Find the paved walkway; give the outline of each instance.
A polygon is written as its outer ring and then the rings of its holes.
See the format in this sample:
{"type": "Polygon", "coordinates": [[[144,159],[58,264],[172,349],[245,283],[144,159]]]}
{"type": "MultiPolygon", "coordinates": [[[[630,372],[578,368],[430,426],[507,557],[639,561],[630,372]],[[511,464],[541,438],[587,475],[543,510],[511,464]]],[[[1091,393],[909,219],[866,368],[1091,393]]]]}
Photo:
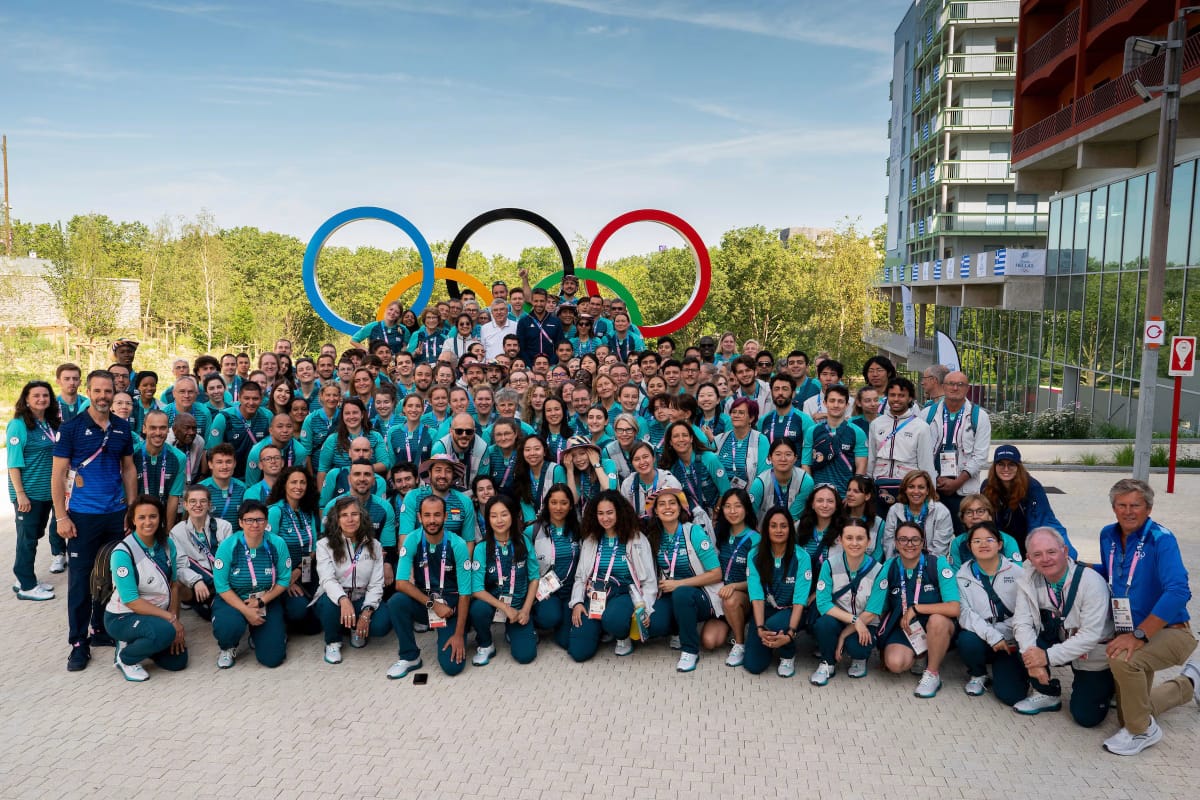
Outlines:
{"type": "MultiPolygon", "coordinates": [[[[111,651],[101,648],[86,673],[66,673],[64,600],[25,604],[6,591],[0,597],[0,639],[6,646],[0,673],[0,797],[27,800],[68,797],[325,798],[405,797],[558,798],[596,795],[630,797],[899,797],[911,786],[927,797],[1195,798],[1200,779],[1200,712],[1189,705],[1163,717],[1164,741],[1134,760],[1105,754],[1100,743],[1117,728],[1115,713],[1099,730],[1080,730],[1062,713],[1024,719],[987,697],[969,699],[961,690],[965,670],[951,657],[942,694],[930,701],[913,698],[914,677],[884,675],[874,663],[867,679],[852,682],[841,673],[824,689],[807,684],[814,663],[803,638],[797,676],[786,682],[771,673],[757,677],[723,666],[723,655],[704,655],[695,674],[674,673],[675,654],[658,642],[618,660],[607,645],[591,663],[576,666],[552,644],[543,644],[535,664],[518,668],[503,651],[490,665],[448,680],[436,669],[428,633],[421,636],[430,684],[387,681],[382,674],[395,657],[394,640],[375,642],[337,667],[323,664],[320,637],[293,638],[285,665],[269,672],[246,657],[230,671],[217,671],[212,634],[193,616],[186,617],[193,664],[175,676],[152,669],[148,684],[126,684],[111,666],[111,651]]],[[[1096,533],[1109,519],[1106,491],[1114,476],[1048,472],[1041,479],[1065,492],[1050,499],[1086,558],[1097,556],[1096,533]]],[[[1194,511],[1200,476],[1183,476],[1175,496],[1160,495],[1155,516],[1178,532],[1191,573],[1200,577],[1200,536],[1194,511]]],[[[0,507],[0,540],[6,560],[13,552],[12,510],[0,507]]],[[[45,579],[49,556],[42,547],[38,574],[45,579]]],[[[50,579],[65,596],[65,576],[50,579]]]]}

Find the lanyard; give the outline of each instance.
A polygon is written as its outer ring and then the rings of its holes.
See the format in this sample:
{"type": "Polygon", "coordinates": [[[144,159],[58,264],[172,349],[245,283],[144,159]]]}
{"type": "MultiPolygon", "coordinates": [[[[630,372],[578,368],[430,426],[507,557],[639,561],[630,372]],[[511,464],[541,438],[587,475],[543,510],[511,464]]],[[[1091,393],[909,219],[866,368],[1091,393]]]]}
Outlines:
{"type": "MultiPolygon", "coordinates": [[[[1137,566],[1144,555],[1145,543],[1145,525],[1143,525],[1142,533],[1128,572],[1123,596],[1127,599],[1137,566]]],[[[1117,597],[1116,591],[1113,585],[1114,573],[1114,562],[1116,550],[1116,542],[1110,548],[1108,559],[1108,580],[1110,591],[1114,597],[1117,597]]]]}
{"type": "Polygon", "coordinates": [[[788,478],[788,490],[786,494],[773,470],[771,475],[774,486],[773,487],[776,505],[786,508],[788,506],[787,495],[790,494],[790,488],[795,476],[794,473],[788,478]]]}
{"type": "MultiPolygon", "coordinates": [[[[513,469],[515,465],[515,461],[517,453],[514,445],[513,453],[505,459],[505,468],[501,482],[501,486],[507,486],[513,469]]],[[[500,454],[503,458],[503,452],[501,449],[500,454]]]]}
{"type": "Polygon", "coordinates": [[[547,468],[547,464],[543,463],[539,474],[535,477],[533,471],[530,469],[531,493],[533,503],[535,507],[540,505],[541,495],[541,489],[544,476],[547,468]]]}
{"type": "Polygon", "coordinates": [[[36,424],[38,428],[47,439],[52,442],[58,442],[58,435],[44,420],[36,420],[36,424]]]}
{"type": "Polygon", "coordinates": [[[230,480],[230,485],[228,489],[224,490],[225,495],[223,508],[220,516],[224,519],[228,511],[232,496],[233,485],[232,482],[232,477],[230,480]]]}
{"type": "Polygon", "coordinates": [[[642,481],[640,476],[635,476],[634,488],[635,509],[641,506],[643,507],[639,513],[643,516],[649,516],[649,512],[645,509],[640,495],[644,493],[648,497],[657,490],[659,477],[659,471],[656,469],[654,473],[654,478],[652,483],[648,486],[642,481]]]}
{"type": "MultiPolygon", "coordinates": [[[[160,498],[164,497],[167,473],[167,453],[165,449],[159,453],[160,463],[159,486],[157,496],[160,498]]],[[[148,468],[148,450],[143,446],[142,453],[142,480],[144,493],[150,494],[148,468]]]]}
{"type": "Polygon", "coordinates": [[[908,417],[903,423],[896,426],[893,429],[880,443],[880,448],[891,440],[906,426],[916,417],[908,417]]]}
{"type": "Polygon", "coordinates": [[[314,535],[313,531],[304,515],[297,515],[290,505],[285,502],[284,506],[288,514],[299,541],[304,548],[305,552],[311,552],[314,539],[314,535]],[[305,537],[301,532],[301,522],[303,525],[304,532],[309,537],[305,542],[305,537]]]}
{"type": "MultiPolygon", "coordinates": [[[[925,563],[925,556],[923,553],[915,570],[915,587],[912,606],[918,604],[922,587],[923,575],[923,570],[925,563]]],[[[901,596],[902,612],[906,613],[908,609],[909,605],[907,601],[907,585],[906,574],[903,563],[898,562],[901,586],[901,596]]]]}
{"type": "MultiPolygon", "coordinates": [[[[580,548],[579,542],[568,539],[571,549],[571,558],[566,571],[562,575],[563,581],[570,575],[580,548]]],[[[556,538],[566,538],[563,529],[550,523],[551,538],[552,542],[556,538]]],[[[557,553],[557,546],[554,551],[557,553]]]]}
{"type": "Polygon", "coordinates": [[[908,505],[904,505],[904,511],[907,521],[913,521],[923,529],[925,521],[929,512],[930,507],[928,501],[922,503],[921,511],[918,516],[914,517],[908,505]]]}
{"type": "Polygon", "coordinates": [[[553,345],[553,340],[546,332],[543,323],[537,319],[535,315],[530,313],[529,318],[538,329],[541,338],[544,338],[547,343],[553,345]]]}
{"type": "MultiPolygon", "coordinates": [[[[494,551],[498,588],[503,591],[505,581],[499,543],[494,543],[494,551]]],[[[511,567],[508,584],[510,592],[515,592],[516,564],[514,547],[513,554],[511,560],[511,567]]]]}
{"type": "MultiPolygon", "coordinates": [[[[604,579],[604,583],[606,587],[611,577],[614,566],[615,560],[620,544],[614,537],[614,544],[612,553],[604,579]]],[[[602,546],[598,545],[596,557],[591,579],[591,583],[594,587],[598,576],[602,546]]]]}
{"type": "Polygon", "coordinates": [[[246,434],[252,444],[257,444],[258,438],[253,431],[252,426],[253,419],[247,421],[241,413],[237,414],[240,419],[245,429],[246,434]]]}
{"type": "Polygon", "coordinates": [[[857,588],[854,584],[854,578],[863,573],[869,569],[873,562],[873,558],[869,555],[864,555],[863,559],[858,569],[852,573],[849,568],[847,559],[844,550],[842,556],[843,563],[850,581],[850,597],[851,611],[852,615],[857,615],[857,588]]]}
{"type": "Polygon", "coordinates": [[[158,562],[151,549],[147,549],[138,536],[133,537],[138,540],[138,544],[143,550],[149,561],[153,564],[155,568],[162,577],[169,591],[172,582],[166,571],[158,562]]]}
{"type": "MultiPolygon", "coordinates": [[[[993,576],[989,576],[980,569],[977,562],[971,560],[971,568],[975,578],[986,588],[994,586],[994,580],[993,576]]],[[[988,596],[988,600],[992,613],[992,619],[997,619],[1000,615],[991,596],[994,590],[985,592],[988,596]]],[[[1061,603],[1056,600],[1052,594],[1051,598],[1061,615],[1061,603]]],[[[1049,583],[1047,584],[1048,592],[1050,589],[1049,583]]]]}
{"type": "Polygon", "coordinates": [[[80,472],[89,465],[104,451],[110,434],[112,429],[111,421],[109,425],[106,429],[100,445],[97,450],[77,467],[77,472],[80,472]]]}
{"type": "MultiPolygon", "coordinates": [[[[1059,594],[1047,580],[1046,587],[1048,598],[1056,611],[1059,618],[1063,617],[1065,600],[1065,594],[1059,594]]],[[[1065,591],[1068,577],[1068,573],[1064,573],[1062,584],[1065,591]]]]}
{"type": "Polygon", "coordinates": [[[623,363],[628,360],[632,339],[628,334],[623,340],[614,337],[614,348],[619,360],[623,363]]]}
{"type": "MultiPolygon", "coordinates": [[[[246,563],[251,574],[252,584],[252,588],[256,589],[258,585],[258,580],[249,546],[244,533],[242,537],[246,563]]],[[[275,584],[276,574],[276,567],[269,547],[264,536],[263,545],[267,552],[270,566],[271,584],[275,584]]]]}
{"type": "Polygon", "coordinates": [[[944,449],[952,447],[958,449],[957,442],[961,442],[964,426],[960,424],[965,407],[952,414],[943,404],[943,434],[942,445],[944,449]]]}
{"type": "Polygon", "coordinates": [[[675,536],[673,544],[672,553],[669,563],[669,571],[668,578],[673,580],[675,577],[675,573],[677,558],[679,554],[679,546],[682,541],[685,534],[683,525],[679,524],[676,530],[675,536]]]}
{"type": "Polygon", "coordinates": [[[361,541],[357,547],[350,560],[350,568],[347,572],[351,578],[350,588],[353,589],[357,588],[357,565],[360,559],[366,543],[361,541]]]}
{"type": "Polygon", "coordinates": [[[794,598],[789,598],[786,606],[780,604],[779,598],[783,594],[783,590],[786,586],[787,579],[793,565],[794,553],[789,553],[785,558],[781,558],[780,563],[775,569],[772,576],[771,596],[775,599],[775,607],[780,609],[794,605],[794,598]]]}
{"type": "MultiPolygon", "coordinates": [[[[441,560],[440,573],[438,587],[439,592],[443,590],[446,570],[446,566],[448,543],[444,538],[441,547],[441,560]]],[[[426,539],[423,543],[424,553],[424,561],[423,566],[426,592],[428,593],[431,589],[429,567],[430,552],[429,551],[429,544],[426,539]]]]}
{"type": "Polygon", "coordinates": [[[683,477],[692,501],[699,505],[702,498],[700,489],[698,487],[699,480],[695,474],[695,467],[698,460],[694,452],[691,464],[685,464],[681,461],[677,462],[683,467],[683,477]]]}
{"type": "Polygon", "coordinates": [[[750,532],[745,532],[738,537],[734,542],[731,551],[730,557],[727,563],[725,573],[724,579],[727,583],[730,578],[733,567],[736,561],[736,557],[742,545],[750,539],[750,532]]]}

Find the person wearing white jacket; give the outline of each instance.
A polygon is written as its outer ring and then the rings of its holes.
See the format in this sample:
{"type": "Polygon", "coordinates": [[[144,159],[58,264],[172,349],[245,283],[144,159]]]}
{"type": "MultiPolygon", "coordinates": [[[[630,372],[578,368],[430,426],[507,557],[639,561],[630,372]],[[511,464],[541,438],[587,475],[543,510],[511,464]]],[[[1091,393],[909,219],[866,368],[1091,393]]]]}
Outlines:
{"type": "MultiPolygon", "coordinates": [[[[1012,626],[1012,614],[1016,603],[1022,568],[1001,554],[1001,535],[993,522],[985,521],[973,525],[967,535],[972,558],[960,567],[957,574],[960,592],[959,632],[956,638],[958,651],[968,670],[968,680],[963,690],[971,697],[985,694],[988,663],[1003,674],[1019,674],[1024,671],[1012,626]]],[[[1014,681],[1006,681],[996,685],[997,699],[1010,706],[1022,700],[1026,693],[1025,684],[1014,681]]]]}
{"type": "Polygon", "coordinates": [[[386,607],[381,607],[384,581],[384,549],[374,537],[371,522],[354,497],[344,496],[335,501],[325,520],[324,535],[316,544],[316,565],[318,580],[314,601],[315,611],[324,631],[326,663],[340,664],[344,629],[352,630],[352,646],[364,647],[368,637],[382,636],[392,629],[391,619],[386,607]]]}
{"type": "MultiPolygon", "coordinates": [[[[1053,528],[1042,527],[1032,530],[1027,538],[1027,563],[1019,583],[1013,618],[1013,630],[1032,692],[1013,707],[1017,712],[1029,715],[1061,709],[1061,684],[1050,676],[1050,668],[1069,665],[1074,673],[1070,710],[1073,719],[1082,727],[1096,727],[1106,718],[1116,685],[1108,665],[1105,644],[1114,637],[1114,627],[1110,611],[1110,594],[1106,581],[1093,569],[1080,565],[1070,558],[1063,537],[1053,528]]],[[[995,681],[1012,680],[1013,676],[995,675],[995,681]]]]}
{"type": "Polygon", "coordinates": [[[215,595],[213,574],[215,557],[218,545],[234,533],[230,523],[211,514],[211,495],[208,487],[195,483],[185,490],[183,500],[186,518],[171,528],[170,536],[175,545],[177,556],[176,570],[180,587],[181,601],[190,605],[203,620],[211,621],[211,601],[215,595]]]}
{"type": "Polygon", "coordinates": [[[940,496],[933,488],[933,476],[923,471],[910,471],[902,480],[898,489],[897,502],[888,509],[884,529],[883,548],[884,558],[895,556],[895,535],[898,525],[905,521],[914,522],[921,527],[925,534],[927,553],[937,556],[949,557],[954,531],[950,510],[940,502],[940,496]]]}
{"type": "Polygon", "coordinates": [[[584,515],[578,565],[571,594],[572,624],[568,641],[568,652],[575,661],[584,662],[595,656],[603,631],[616,638],[615,655],[626,656],[633,652],[631,626],[635,624],[642,630],[647,630],[658,594],[654,557],[650,544],[641,531],[633,509],[616,490],[605,490],[588,505],[584,515]]]}
{"type": "Polygon", "coordinates": [[[958,508],[961,498],[980,491],[982,473],[990,467],[991,424],[988,413],[965,398],[970,384],[965,373],[955,371],[948,374],[943,382],[945,393],[942,399],[924,411],[929,431],[937,477],[937,489],[942,501],[951,511],[956,533],[961,533],[964,529],[959,518],[958,508]]]}
{"type": "Polygon", "coordinates": [[[918,469],[934,475],[935,469],[929,427],[914,404],[915,388],[909,379],[895,376],[887,382],[887,410],[870,423],[868,435],[868,474],[875,479],[881,511],[895,502],[899,481],[910,471],[918,469]]]}

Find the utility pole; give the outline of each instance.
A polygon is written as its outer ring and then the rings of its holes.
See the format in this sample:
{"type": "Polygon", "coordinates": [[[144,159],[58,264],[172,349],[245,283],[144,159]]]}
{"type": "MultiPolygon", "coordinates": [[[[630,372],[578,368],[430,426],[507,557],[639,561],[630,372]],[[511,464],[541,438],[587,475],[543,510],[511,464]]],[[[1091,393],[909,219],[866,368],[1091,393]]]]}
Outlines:
{"type": "Polygon", "coordinates": [[[0,136],[0,150],[3,160],[3,188],[4,194],[3,198],[4,210],[4,243],[6,256],[12,257],[12,234],[9,195],[9,180],[7,154],[7,136],[0,136]]]}

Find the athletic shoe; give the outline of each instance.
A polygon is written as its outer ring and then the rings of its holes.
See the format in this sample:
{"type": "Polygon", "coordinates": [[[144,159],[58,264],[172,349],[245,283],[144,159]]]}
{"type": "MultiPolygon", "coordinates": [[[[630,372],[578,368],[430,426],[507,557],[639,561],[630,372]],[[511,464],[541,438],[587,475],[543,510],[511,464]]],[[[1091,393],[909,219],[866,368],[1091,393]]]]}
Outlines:
{"type": "Polygon", "coordinates": [[[965,685],[964,690],[967,695],[975,697],[983,695],[986,691],[985,680],[985,676],[971,676],[965,685]]]}
{"type": "Polygon", "coordinates": [[[1035,715],[1044,711],[1060,711],[1062,707],[1061,698],[1059,697],[1046,695],[1033,690],[1027,697],[1013,705],[1015,712],[1026,715],[1035,715]]]}
{"type": "Polygon", "coordinates": [[[486,647],[478,647],[476,654],[471,661],[474,666],[484,666],[488,664],[496,652],[496,648],[493,644],[486,647]]]}
{"type": "Polygon", "coordinates": [[[1193,685],[1193,697],[1198,709],[1200,709],[1200,660],[1194,657],[1186,662],[1181,673],[1190,679],[1193,685]]]}
{"type": "Polygon", "coordinates": [[[41,585],[38,585],[28,590],[21,590],[18,586],[14,586],[14,591],[19,599],[31,601],[45,601],[55,599],[55,595],[53,591],[41,585]]]}
{"type": "Polygon", "coordinates": [[[810,682],[814,685],[819,686],[825,686],[833,676],[836,670],[835,666],[822,661],[818,665],[816,669],[810,678],[810,682]]]}
{"type": "Polygon", "coordinates": [[[218,668],[223,669],[228,669],[233,667],[235,663],[236,649],[222,649],[219,653],[218,658],[216,663],[218,668]]]}
{"type": "Polygon", "coordinates": [[[927,670],[925,670],[919,683],[913,695],[921,698],[928,699],[935,697],[942,685],[940,676],[927,670]]]}
{"type": "Polygon", "coordinates": [[[65,572],[68,563],[67,556],[64,554],[54,555],[49,570],[52,573],[59,574],[65,572]]]}
{"type": "Polygon", "coordinates": [[[790,678],[794,676],[795,672],[795,659],[794,658],[781,658],[777,671],[777,675],[782,678],[790,678]]]}
{"type": "Polygon", "coordinates": [[[910,670],[910,674],[921,676],[927,671],[927,657],[923,656],[915,658],[910,670]]]}
{"type": "Polygon", "coordinates": [[[740,643],[734,643],[731,647],[729,655],[726,660],[725,665],[732,667],[743,666],[745,651],[745,645],[740,643]]]}
{"type": "Polygon", "coordinates": [[[1149,726],[1145,732],[1140,734],[1131,734],[1127,729],[1123,728],[1115,735],[1104,742],[1105,749],[1114,754],[1125,756],[1133,756],[1161,741],[1163,735],[1160,727],[1152,716],[1149,726]]]}
{"type": "Polygon", "coordinates": [[[149,675],[145,669],[139,664],[127,664],[123,663],[120,657],[120,650],[118,649],[114,661],[115,667],[121,671],[126,681],[133,682],[143,682],[149,679],[149,675]]]}
{"type": "Polygon", "coordinates": [[[865,677],[868,672],[868,663],[867,659],[853,659],[850,667],[847,673],[850,678],[856,679],[865,677]]]}
{"type": "Polygon", "coordinates": [[[614,651],[616,656],[628,656],[634,651],[633,643],[631,638],[617,639],[614,651]]]}
{"type": "Polygon", "coordinates": [[[694,654],[682,652],[677,665],[677,672],[690,672],[695,670],[698,662],[698,654],[694,654]]]}
{"type": "Polygon", "coordinates": [[[104,631],[94,631],[91,636],[89,644],[92,646],[103,647],[115,647],[116,641],[104,631]]]}
{"type": "Polygon", "coordinates": [[[413,628],[415,633],[422,633],[430,631],[429,625],[425,622],[414,622],[413,628]]]}
{"type": "Polygon", "coordinates": [[[90,650],[89,645],[85,642],[77,642],[72,645],[72,649],[67,660],[67,671],[82,671],[86,668],[90,659],[90,650]]]}
{"type": "Polygon", "coordinates": [[[342,646],[342,642],[334,642],[325,644],[325,652],[324,659],[326,663],[333,664],[338,664],[342,662],[342,657],[341,652],[342,646]]]}
{"type": "Polygon", "coordinates": [[[388,679],[394,680],[403,678],[412,671],[420,668],[423,664],[422,660],[419,656],[416,660],[410,661],[402,659],[397,660],[387,671],[386,675],[388,679]]]}
{"type": "Polygon", "coordinates": [[[681,650],[681,639],[679,635],[675,635],[670,637],[669,642],[669,648],[673,650],[681,650]]]}

